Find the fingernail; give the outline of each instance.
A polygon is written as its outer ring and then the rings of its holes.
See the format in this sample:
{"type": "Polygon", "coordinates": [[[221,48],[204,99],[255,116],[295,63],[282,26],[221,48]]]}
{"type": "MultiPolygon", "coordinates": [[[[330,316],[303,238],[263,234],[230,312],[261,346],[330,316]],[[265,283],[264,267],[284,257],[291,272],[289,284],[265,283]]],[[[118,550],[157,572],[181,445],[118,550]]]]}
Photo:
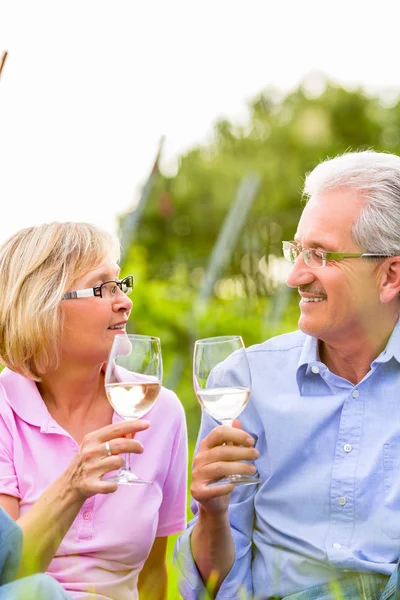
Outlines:
{"type": "Polygon", "coordinates": [[[260,454],[260,453],[256,448],[254,451],[254,455],[256,459],[259,458],[260,454]]]}
{"type": "Polygon", "coordinates": [[[248,437],[246,440],[246,444],[249,446],[253,446],[255,444],[255,440],[251,437],[248,437]]]}

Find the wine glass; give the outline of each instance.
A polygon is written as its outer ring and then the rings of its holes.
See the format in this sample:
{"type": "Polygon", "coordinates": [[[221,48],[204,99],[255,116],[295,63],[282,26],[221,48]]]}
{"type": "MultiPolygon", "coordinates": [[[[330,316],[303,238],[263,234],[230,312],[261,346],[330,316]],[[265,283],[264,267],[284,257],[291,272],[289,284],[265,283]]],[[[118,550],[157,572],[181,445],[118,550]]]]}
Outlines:
{"type": "MultiPolygon", "coordinates": [[[[115,336],[107,364],[105,376],[105,388],[108,400],[116,412],[125,420],[137,419],[141,418],[152,408],[158,397],[162,383],[162,360],[161,347],[159,338],[145,335],[127,334],[123,333],[115,336]]],[[[125,466],[115,473],[102,478],[107,481],[115,481],[121,484],[152,484],[152,482],[142,479],[133,473],[130,467],[130,453],[126,453],[125,458],[125,466]]]]}
{"type": "MultiPolygon", "coordinates": [[[[245,347],[241,336],[221,336],[202,339],[195,341],[193,364],[193,384],[196,395],[202,408],[216,420],[225,425],[232,426],[233,420],[237,418],[248,403],[251,390],[251,374],[245,347]]],[[[257,484],[261,481],[260,477],[237,474],[227,476],[215,482],[211,482],[208,486],[223,485],[229,483],[237,485],[257,484]]]]}

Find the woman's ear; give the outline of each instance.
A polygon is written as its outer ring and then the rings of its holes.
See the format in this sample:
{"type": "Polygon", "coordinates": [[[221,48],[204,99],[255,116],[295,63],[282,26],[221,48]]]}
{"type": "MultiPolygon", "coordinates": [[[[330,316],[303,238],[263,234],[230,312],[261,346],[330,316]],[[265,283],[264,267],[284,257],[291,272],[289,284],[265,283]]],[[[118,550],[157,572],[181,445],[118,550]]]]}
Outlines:
{"type": "Polygon", "coordinates": [[[387,258],[382,266],[382,276],[380,290],[380,300],[384,303],[388,303],[400,295],[400,256],[387,258]]]}

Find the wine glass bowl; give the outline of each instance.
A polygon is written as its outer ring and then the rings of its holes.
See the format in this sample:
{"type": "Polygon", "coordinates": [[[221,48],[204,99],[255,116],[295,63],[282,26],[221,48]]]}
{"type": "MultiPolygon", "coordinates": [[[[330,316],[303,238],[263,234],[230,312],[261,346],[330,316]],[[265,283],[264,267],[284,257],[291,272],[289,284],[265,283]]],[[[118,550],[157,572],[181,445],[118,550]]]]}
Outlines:
{"type": "MultiPolygon", "coordinates": [[[[105,390],[109,401],[115,411],[125,420],[133,420],[141,418],[150,411],[158,398],[162,383],[162,363],[161,346],[159,338],[152,336],[122,333],[115,336],[109,356],[105,374],[105,390]]],[[[102,479],[109,481],[115,481],[121,484],[149,484],[153,482],[142,479],[133,473],[130,467],[130,455],[128,452],[125,459],[125,465],[117,473],[108,475],[102,479]]]]}

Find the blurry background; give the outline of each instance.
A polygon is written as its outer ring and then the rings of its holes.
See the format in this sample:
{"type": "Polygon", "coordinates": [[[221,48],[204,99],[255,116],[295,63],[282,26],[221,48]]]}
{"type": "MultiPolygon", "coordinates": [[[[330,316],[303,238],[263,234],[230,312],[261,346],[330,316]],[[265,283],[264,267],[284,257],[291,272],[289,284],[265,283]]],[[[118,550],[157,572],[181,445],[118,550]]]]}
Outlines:
{"type": "Polygon", "coordinates": [[[123,245],[123,274],[133,273],[136,281],[130,331],[161,336],[164,356],[166,385],[175,389],[185,406],[192,450],[201,414],[192,390],[191,356],[194,339],[211,335],[241,333],[247,346],[297,327],[297,297],[284,284],[287,267],[281,258],[281,239],[292,239],[301,210],[301,191],[305,173],[326,157],[349,150],[371,148],[400,153],[400,71],[397,65],[399,0],[382,0],[378,3],[338,0],[331,4],[317,0],[243,1],[212,0],[128,1],[72,0],[68,2],[0,0],[0,52],[8,50],[0,81],[0,242],[21,227],[50,220],[87,220],[119,235],[123,245]]]}

